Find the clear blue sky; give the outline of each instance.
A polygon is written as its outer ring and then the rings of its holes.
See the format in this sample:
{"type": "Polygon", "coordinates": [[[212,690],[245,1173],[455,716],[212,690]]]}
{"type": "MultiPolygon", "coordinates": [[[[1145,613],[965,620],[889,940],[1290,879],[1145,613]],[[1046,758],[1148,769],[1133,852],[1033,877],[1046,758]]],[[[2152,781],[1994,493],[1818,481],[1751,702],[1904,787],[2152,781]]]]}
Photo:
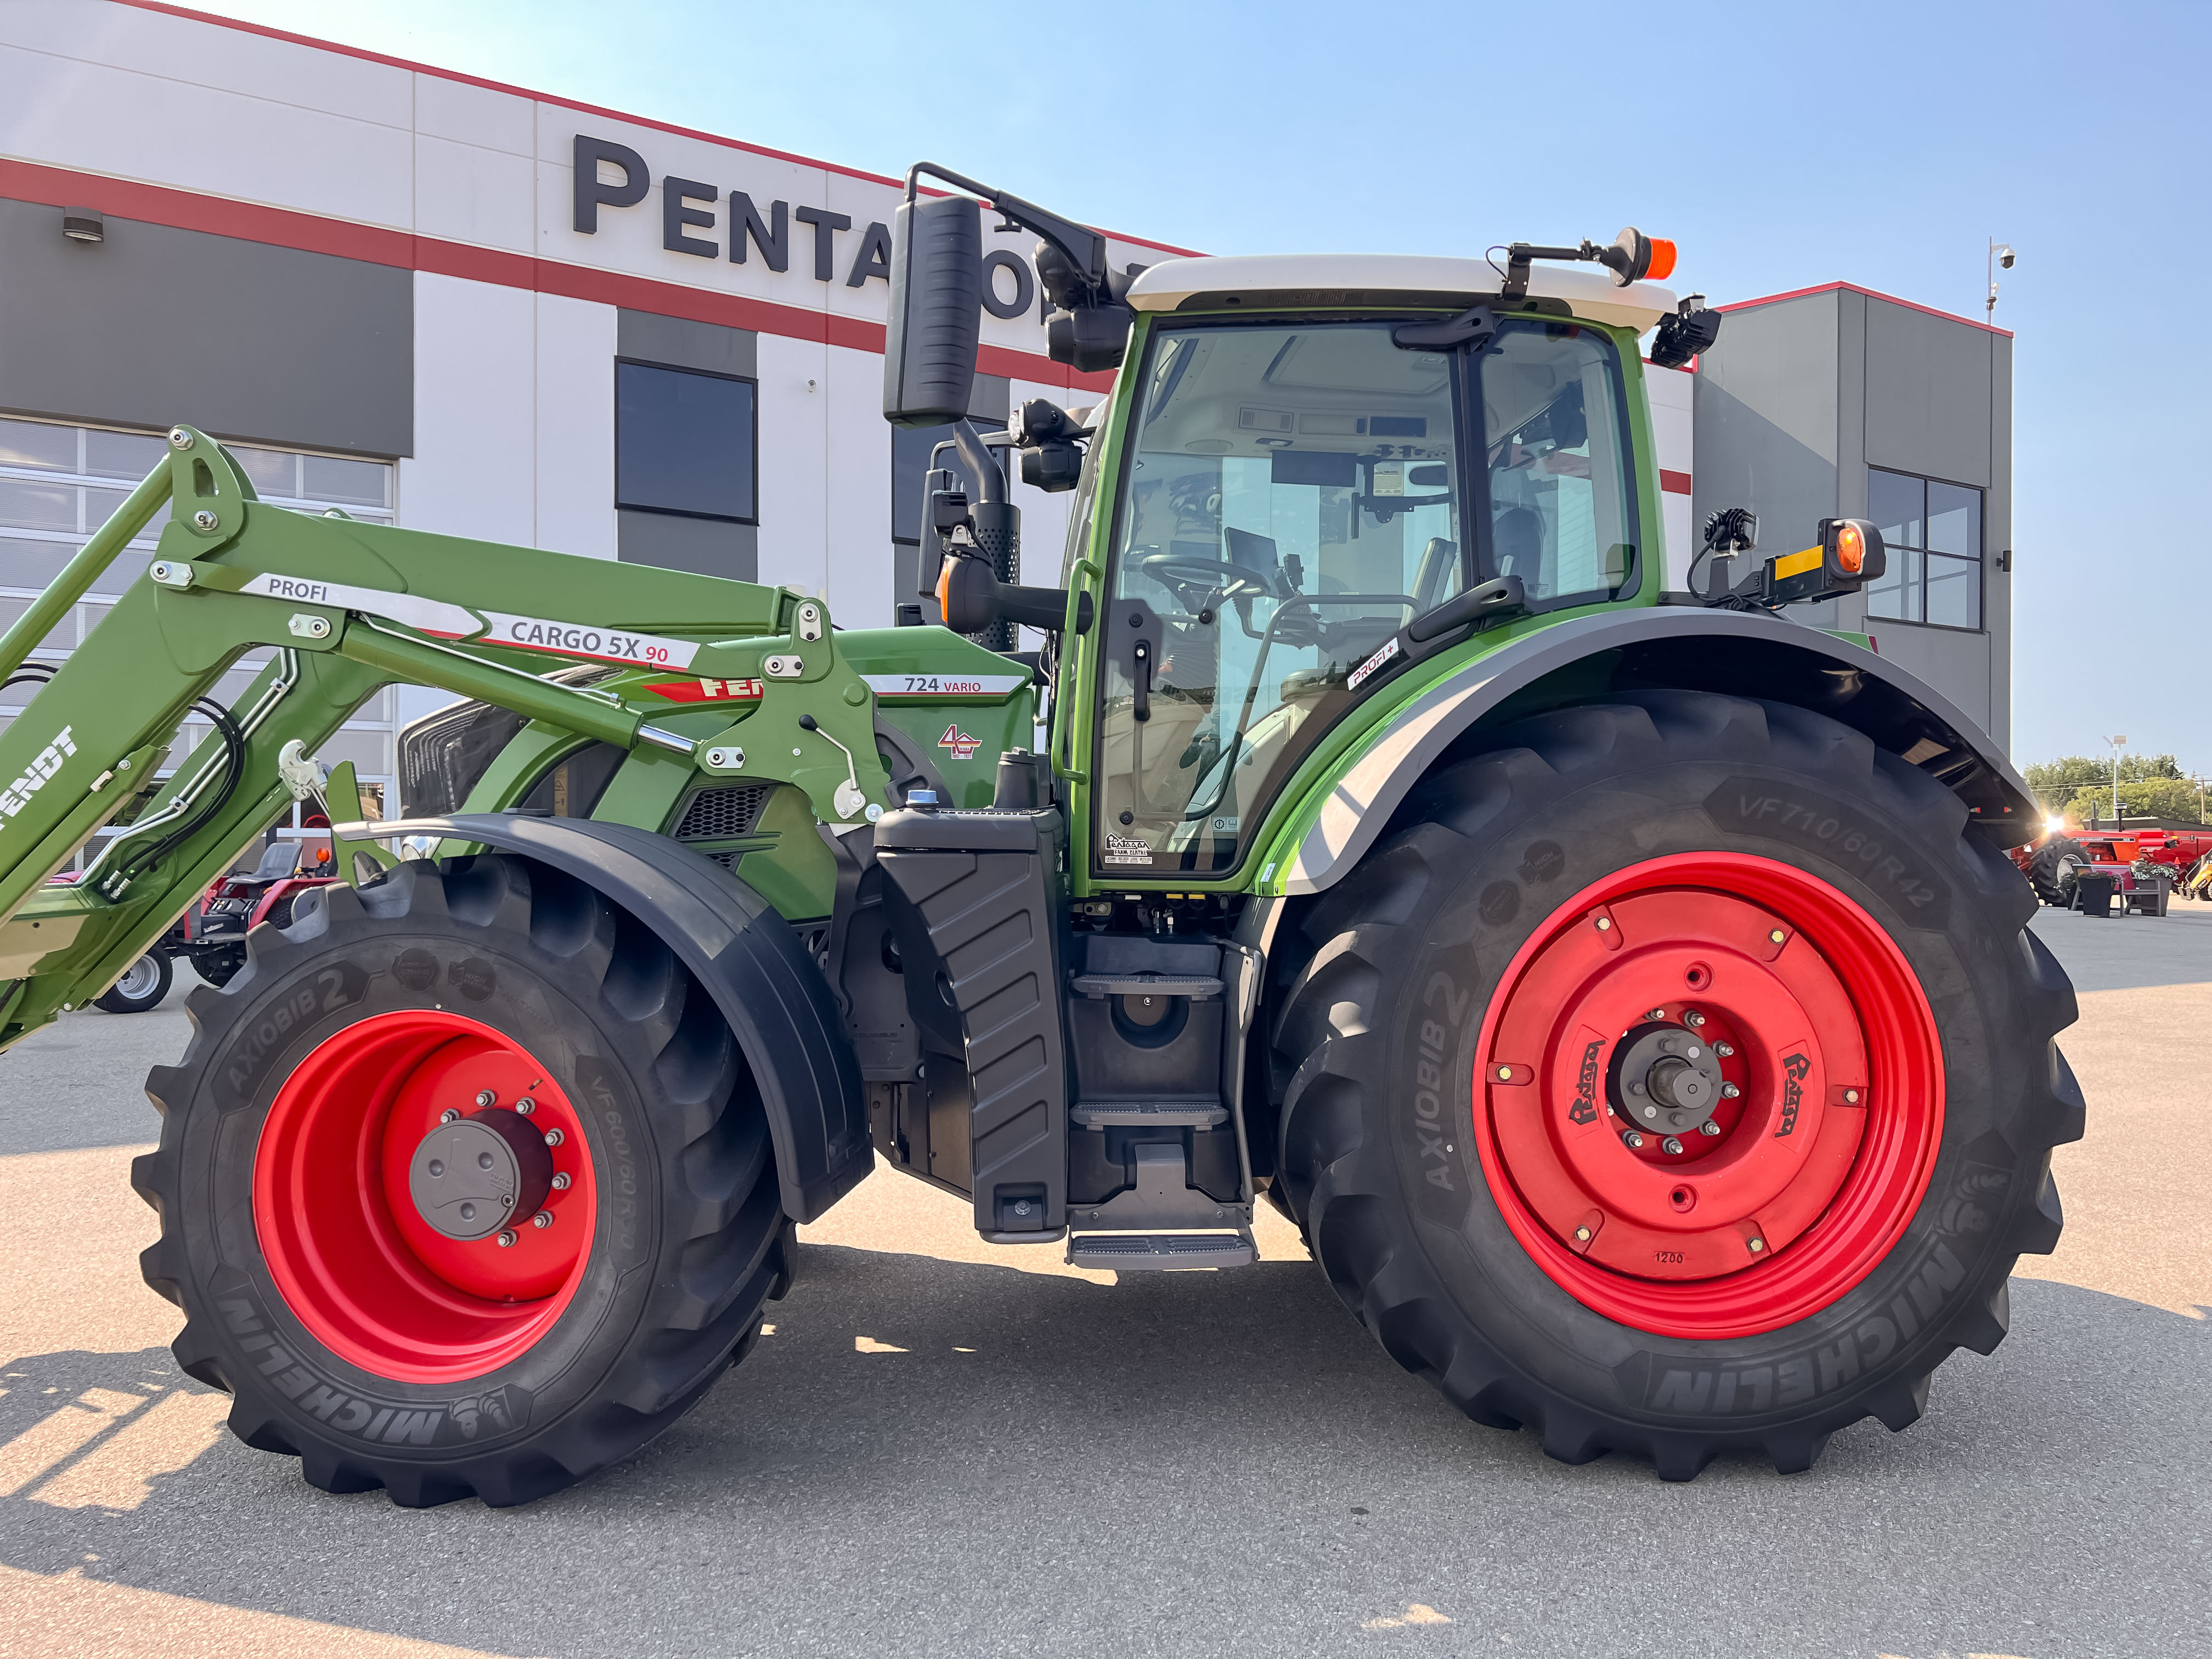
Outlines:
{"type": "Polygon", "coordinates": [[[2212,273],[2203,81],[2212,20],[2206,4],[1425,5],[1134,0],[1110,6],[697,3],[694,0],[204,0],[207,9],[890,174],[927,155],[1097,224],[1209,252],[1352,250],[1475,254],[1494,240],[1605,238],[1627,222],[1680,241],[1677,283],[1726,300],[1844,279],[1941,308],[1979,315],[1988,236],[2019,248],[1996,319],[2016,331],[2014,757],[2098,751],[2107,733],[2212,770],[2212,561],[2207,561],[2205,316],[2212,273]]]}

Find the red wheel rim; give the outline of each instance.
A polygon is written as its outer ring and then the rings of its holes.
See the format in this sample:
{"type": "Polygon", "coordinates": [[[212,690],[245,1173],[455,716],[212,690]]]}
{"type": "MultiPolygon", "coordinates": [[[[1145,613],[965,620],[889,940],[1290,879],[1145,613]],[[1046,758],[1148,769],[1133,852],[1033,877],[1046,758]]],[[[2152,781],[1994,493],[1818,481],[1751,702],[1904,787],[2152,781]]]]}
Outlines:
{"type": "Polygon", "coordinates": [[[1586,1306],[1626,1325],[1662,1335],[1711,1340],[1769,1331],[1810,1316],[1855,1287],[1893,1248],[1927,1189],[1942,1133],[1944,1074],[1939,1033],[1917,976],[1880,924],[1842,892],[1809,873],[1773,860],[1718,852],[1668,856],[1626,868],[1575,896],[1516,954],[1484,1020],[1474,1083],[1475,1139],[1487,1181],[1513,1233],[1546,1273],[1586,1306]],[[1677,1034],[1737,1092],[1710,1109],[1718,1132],[1678,1136],[1679,1153],[1654,1133],[1632,1150],[1626,1133],[1649,1103],[1627,1091],[1650,1039],[1677,1034]]]}
{"type": "Polygon", "coordinates": [[[544,1337],[571,1301],[587,1261],[596,1214],[595,1186],[581,1119],[550,1074],[527,1051],[489,1025],[445,1012],[406,1011],[368,1017],[323,1041],[285,1081],[270,1109],[256,1151],[252,1200],[257,1237],[280,1295],[308,1330],[331,1351],[368,1371],[399,1381],[441,1384],[482,1376],[515,1358],[544,1337]],[[518,1215],[507,1246],[493,1238],[464,1243],[434,1229],[417,1211],[408,1189],[410,1157],[447,1109],[470,1114],[487,1090],[502,1109],[533,1101],[529,1120],[553,1141],[554,1168],[570,1184],[547,1195],[545,1227],[518,1215]]]}

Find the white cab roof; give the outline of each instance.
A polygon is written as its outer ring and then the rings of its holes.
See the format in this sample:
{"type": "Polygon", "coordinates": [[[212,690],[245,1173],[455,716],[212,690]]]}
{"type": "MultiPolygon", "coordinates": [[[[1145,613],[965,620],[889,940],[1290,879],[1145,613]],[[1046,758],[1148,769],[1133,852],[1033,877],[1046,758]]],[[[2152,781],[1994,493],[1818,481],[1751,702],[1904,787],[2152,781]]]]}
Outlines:
{"type": "MultiPolygon", "coordinates": [[[[1501,267],[1480,259],[1389,254],[1284,254],[1171,258],[1149,267],[1136,278],[1128,293],[1128,302],[1139,311],[1171,311],[1198,294],[1247,295],[1246,303],[1297,303],[1296,295],[1311,295],[1316,304],[1334,295],[1422,295],[1473,302],[1476,295],[1497,294],[1502,282],[1501,267]]],[[[1603,269],[1537,262],[1530,268],[1530,295],[1565,301],[1575,316],[1643,331],[1677,308],[1677,295],[1652,282],[1619,287],[1603,269]]]]}

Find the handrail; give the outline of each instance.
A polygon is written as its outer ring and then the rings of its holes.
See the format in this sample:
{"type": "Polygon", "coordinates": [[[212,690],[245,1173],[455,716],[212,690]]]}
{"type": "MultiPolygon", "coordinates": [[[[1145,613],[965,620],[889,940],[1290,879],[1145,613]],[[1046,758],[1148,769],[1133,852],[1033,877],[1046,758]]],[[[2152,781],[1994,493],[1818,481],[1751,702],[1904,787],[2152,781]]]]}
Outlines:
{"type": "Polygon", "coordinates": [[[123,502],[18,620],[0,638],[0,678],[13,674],[134,538],[172,495],[171,469],[166,459],[128,495],[123,502]]]}
{"type": "MultiPolygon", "coordinates": [[[[1103,568],[1088,559],[1079,557],[1071,565],[1068,593],[1060,639],[1064,653],[1069,642],[1076,639],[1080,602],[1085,592],[1083,578],[1085,573],[1103,582],[1103,568]]],[[[1088,771],[1079,771],[1073,767],[1073,733],[1075,710],[1072,700],[1068,708],[1060,708],[1060,687],[1054,686],[1054,718],[1060,721],[1065,742],[1054,744],[1066,753],[1055,757],[1055,769],[1062,777],[1079,785],[1087,786],[1090,781],[1088,771]]],[[[1103,620],[1106,611],[1103,590],[1094,605],[1094,614],[1103,620]]],[[[1105,637],[1101,627],[1100,638],[1105,637]]]]}

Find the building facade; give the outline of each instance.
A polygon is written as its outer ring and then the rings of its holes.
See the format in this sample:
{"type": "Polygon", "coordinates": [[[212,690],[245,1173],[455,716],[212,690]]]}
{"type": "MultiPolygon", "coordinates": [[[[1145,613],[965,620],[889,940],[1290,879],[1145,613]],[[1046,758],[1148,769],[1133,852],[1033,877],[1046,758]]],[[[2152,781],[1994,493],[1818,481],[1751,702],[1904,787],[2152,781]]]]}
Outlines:
{"type": "MultiPolygon", "coordinates": [[[[893,179],[142,0],[11,0],[0,19],[0,623],[24,607],[150,463],[161,430],[186,420],[232,445],[267,498],[453,534],[793,586],[824,597],[842,624],[884,625],[911,589],[929,434],[894,433],[879,415],[893,179]]],[[[1757,507],[1774,547],[1825,513],[1861,511],[1868,465],[1984,490],[1983,535],[2007,533],[1998,431],[1974,460],[1935,441],[1957,424],[1947,406],[1877,441],[1865,396],[1842,389],[1851,326],[1871,340],[1863,298],[1830,343],[1823,426],[1790,377],[1826,349],[1807,304],[1779,301],[1735,314],[1702,374],[1650,373],[1673,587],[1686,580],[1694,502],[1757,507]],[[1738,452],[1714,481],[1692,465],[1738,452]]],[[[1028,397],[1086,404],[1110,383],[1050,362],[1029,236],[990,249],[975,415],[995,422],[1028,397]]],[[[325,751],[391,797],[396,730],[446,697],[404,686],[371,702],[325,751]]],[[[1018,486],[1032,582],[1058,567],[1068,498],[1018,486]]],[[[49,657],[69,650],[144,564],[145,545],[46,642],[49,657]]],[[[1954,691],[1956,641],[1892,646],[1882,646],[1954,691]]],[[[1115,237],[1115,265],[1146,264],[1186,250],[1115,237]]],[[[2003,651],[1985,642],[1967,680],[2001,686],[2003,651]]]]}
{"type": "Polygon", "coordinates": [[[1762,552],[1805,547],[1821,518],[1864,517],[1879,526],[1887,547],[1887,575],[1860,594],[1792,611],[1816,626],[1870,632],[1881,653],[1935,684],[2008,749],[2010,742],[2011,334],[1842,283],[1729,306],[1717,344],[1699,360],[1694,379],[1694,517],[1741,505],[1759,514],[1762,552]]]}

